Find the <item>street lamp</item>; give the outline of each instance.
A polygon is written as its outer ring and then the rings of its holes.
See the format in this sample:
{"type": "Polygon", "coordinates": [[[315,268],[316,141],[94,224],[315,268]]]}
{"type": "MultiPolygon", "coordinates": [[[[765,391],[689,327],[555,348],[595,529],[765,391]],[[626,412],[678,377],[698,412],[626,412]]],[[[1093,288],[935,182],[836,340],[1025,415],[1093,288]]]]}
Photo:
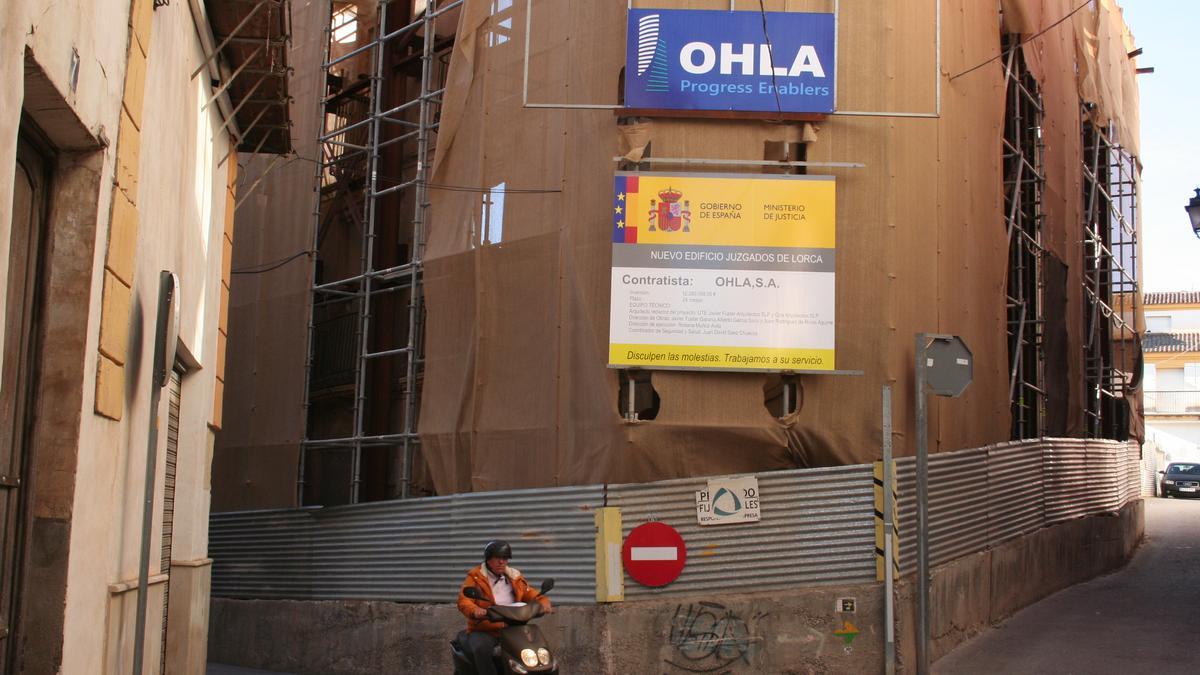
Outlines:
{"type": "Polygon", "coordinates": [[[1190,219],[1192,228],[1197,237],[1200,237],[1200,188],[1196,188],[1194,196],[1189,201],[1186,207],[1185,207],[1190,219]]]}

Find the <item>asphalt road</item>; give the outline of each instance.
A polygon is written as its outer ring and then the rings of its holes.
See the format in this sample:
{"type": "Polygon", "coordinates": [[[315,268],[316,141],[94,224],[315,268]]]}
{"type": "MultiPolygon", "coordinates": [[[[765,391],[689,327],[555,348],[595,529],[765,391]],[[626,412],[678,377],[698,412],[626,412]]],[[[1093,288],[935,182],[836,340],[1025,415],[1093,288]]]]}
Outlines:
{"type": "Polygon", "coordinates": [[[1146,540],[1131,563],[1117,572],[1068,588],[1023,610],[950,653],[933,665],[933,672],[942,675],[998,673],[1092,675],[1138,673],[1200,673],[1200,499],[1146,499],[1146,540]]]}

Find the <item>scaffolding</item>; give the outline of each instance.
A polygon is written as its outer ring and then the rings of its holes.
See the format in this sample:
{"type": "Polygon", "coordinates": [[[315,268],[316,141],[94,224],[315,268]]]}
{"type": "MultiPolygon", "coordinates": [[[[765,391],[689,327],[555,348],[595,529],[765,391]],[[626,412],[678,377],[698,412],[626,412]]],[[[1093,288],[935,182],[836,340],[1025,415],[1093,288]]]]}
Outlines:
{"type": "Polygon", "coordinates": [[[1003,144],[1004,176],[1004,200],[1008,247],[1007,291],[1007,333],[1010,370],[1009,389],[1012,440],[1044,436],[1046,415],[1043,278],[1044,248],[1042,242],[1044,176],[1042,131],[1043,109],[1039,85],[1024,62],[1019,35],[1004,37],[1006,97],[1005,126],[1003,144]]]}
{"type": "Polygon", "coordinates": [[[1130,392],[1139,349],[1134,316],[1139,298],[1137,275],[1137,163],[1135,157],[1119,144],[1115,127],[1102,128],[1088,121],[1089,108],[1085,104],[1082,134],[1083,174],[1082,207],[1085,386],[1084,411],[1087,437],[1124,440],[1128,437],[1130,392]]]}
{"type": "Polygon", "coordinates": [[[379,0],[371,18],[368,3],[331,2],[321,89],[321,118],[313,219],[313,265],[306,373],[306,430],[299,462],[296,496],[300,504],[350,503],[411,495],[423,361],[424,309],[422,287],[422,263],[429,210],[427,185],[452,37],[439,38],[436,27],[456,23],[447,15],[463,1],[379,0]]]}

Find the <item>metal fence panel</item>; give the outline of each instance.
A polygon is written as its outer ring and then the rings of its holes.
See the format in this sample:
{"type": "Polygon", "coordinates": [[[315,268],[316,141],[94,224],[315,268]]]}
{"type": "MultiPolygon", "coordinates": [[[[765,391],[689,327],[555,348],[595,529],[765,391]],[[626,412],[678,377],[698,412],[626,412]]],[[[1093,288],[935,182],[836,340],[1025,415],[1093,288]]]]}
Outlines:
{"type": "Polygon", "coordinates": [[[1034,531],[1044,526],[1044,485],[1042,472],[1043,452],[1042,442],[1034,441],[1001,445],[991,450],[988,465],[988,496],[989,544],[993,546],[1014,537],[1034,531]]]}
{"type": "Polygon", "coordinates": [[[220,597],[285,598],[301,599],[310,597],[312,577],[309,573],[311,556],[310,545],[313,508],[216,513],[210,516],[208,547],[213,562],[211,595],[220,597]]]}
{"type": "Polygon", "coordinates": [[[910,573],[916,569],[916,537],[917,533],[916,522],[917,509],[916,498],[916,465],[914,457],[906,457],[896,460],[897,504],[896,516],[898,532],[897,557],[901,572],[910,573]]]}
{"type": "MultiPolygon", "coordinates": [[[[1136,443],[1079,439],[1034,439],[975,449],[931,455],[929,460],[930,563],[936,565],[965,554],[994,546],[1008,539],[1051,524],[1101,512],[1114,512],[1137,497],[1139,449],[1136,443]]],[[[897,461],[901,572],[908,573],[916,570],[916,495],[915,458],[909,457],[897,461]]]]}
{"type": "Polygon", "coordinates": [[[1085,475],[1088,483],[1085,502],[1088,507],[1088,513],[1105,512],[1115,512],[1121,507],[1120,498],[1124,472],[1125,446],[1117,444],[1094,443],[1089,443],[1087,452],[1088,464],[1085,475]]]}
{"type": "Polygon", "coordinates": [[[1157,491],[1158,477],[1157,452],[1147,449],[1144,453],[1141,462],[1141,496],[1146,497],[1151,497],[1155,496],[1157,491]]]}
{"type": "Polygon", "coordinates": [[[699,526],[696,516],[696,491],[706,487],[708,478],[686,479],[647,484],[609,486],[609,505],[621,507],[624,537],[639,524],[653,520],[664,522],[678,530],[688,544],[688,560],[679,579],[661,590],[644,587],[626,577],[626,598],[695,594],[699,592],[756,591],[796,587],[801,584],[862,582],[875,579],[874,501],[872,465],[855,465],[843,467],[774,472],[757,474],[763,519],[755,524],[699,526]]]}
{"type": "Polygon", "coordinates": [[[557,579],[553,596],[558,603],[589,603],[595,601],[594,509],[603,504],[603,486],[579,487],[462,494],[453,496],[285,511],[214,514],[210,526],[210,553],[214,560],[213,596],[291,599],[361,599],[418,602],[452,601],[467,570],[480,562],[483,544],[491,539],[508,539],[514,547],[514,564],[535,585],[548,576],[557,579]]]}
{"type": "Polygon", "coordinates": [[[985,549],[988,545],[988,448],[982,448],[951,453],[942,453],[931,458],[929,470],[930,553],[930,564],[941,564],[965,554],[985,549]]]}
{"type": "MultiPolygon", "coordinates": [[[[483,542],[498,537],[513,542],[515,563],[534,584],[549,576],[557,580],[554,598],[561,603],[595,602],[595,509],[605,504],[621,508],[624,536],[643,521],[658,520],[674,526],[688,543],[688,561],[679,579],[664,589],[650,589],[627,580],[626,595],[630,599],[734,590],[761,591],[815,584],[863,582],[875,579],[874,497],[872,465],[758,473],[763,521],[754,524],[698,526],[694,493],[707,485],[707,477],[640,484],[504,491],[323,508],[218,513],[211,516],[209,542],[213,565],[212,596],[275,599],[356,599],[443,603],[453,598],[466,570],[480,561],[483,542]]],[[[930,459],[930,562],[937,565],[1045,526],[1094,513],[1116,511],[1144,491],[1147,477],[1137,444],[1077,439],[1038,439],[933,455],[930,459]]],[[[899,557],[902,572],[915,570],[915,458],[897,459],[899,557]]]]}
{"type": "MultiPolygon", "coordinates": [[[[967,553],[985,549],[988,545],[988,447],[969,450],[934,454],[929,457],[929,548],[931,565],[936,565],[967,553]]],[[[899,488],[898,506],[900,526],[900,545],[899,556],[901,571],[908,572],[916,569],[916,458],[905,458],[897,462],[897,477],[899,488]]]]}
{"type": "Polygon", "coordinates": [[[1046,524],[1054,524],[1086,515],[1090,512],[1088,493],[1096,486],[1090,472],[1087,443],[1084,439],[1054,439],[1043,449],[1046,510],[1046,524]]]}

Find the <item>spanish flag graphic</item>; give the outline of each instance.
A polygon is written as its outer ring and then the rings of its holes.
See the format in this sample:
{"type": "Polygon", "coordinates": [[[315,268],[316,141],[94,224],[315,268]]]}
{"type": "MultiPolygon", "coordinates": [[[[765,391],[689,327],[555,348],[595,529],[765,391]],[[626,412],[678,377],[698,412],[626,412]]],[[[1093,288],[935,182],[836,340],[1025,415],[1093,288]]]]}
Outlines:
{"type": "Polygon", "coordinates": [[[637,243],[637,228],[633,219],[635,211],[639,180],[638,176],[615,176],[613,203],[613,243],[637,243]]]}

